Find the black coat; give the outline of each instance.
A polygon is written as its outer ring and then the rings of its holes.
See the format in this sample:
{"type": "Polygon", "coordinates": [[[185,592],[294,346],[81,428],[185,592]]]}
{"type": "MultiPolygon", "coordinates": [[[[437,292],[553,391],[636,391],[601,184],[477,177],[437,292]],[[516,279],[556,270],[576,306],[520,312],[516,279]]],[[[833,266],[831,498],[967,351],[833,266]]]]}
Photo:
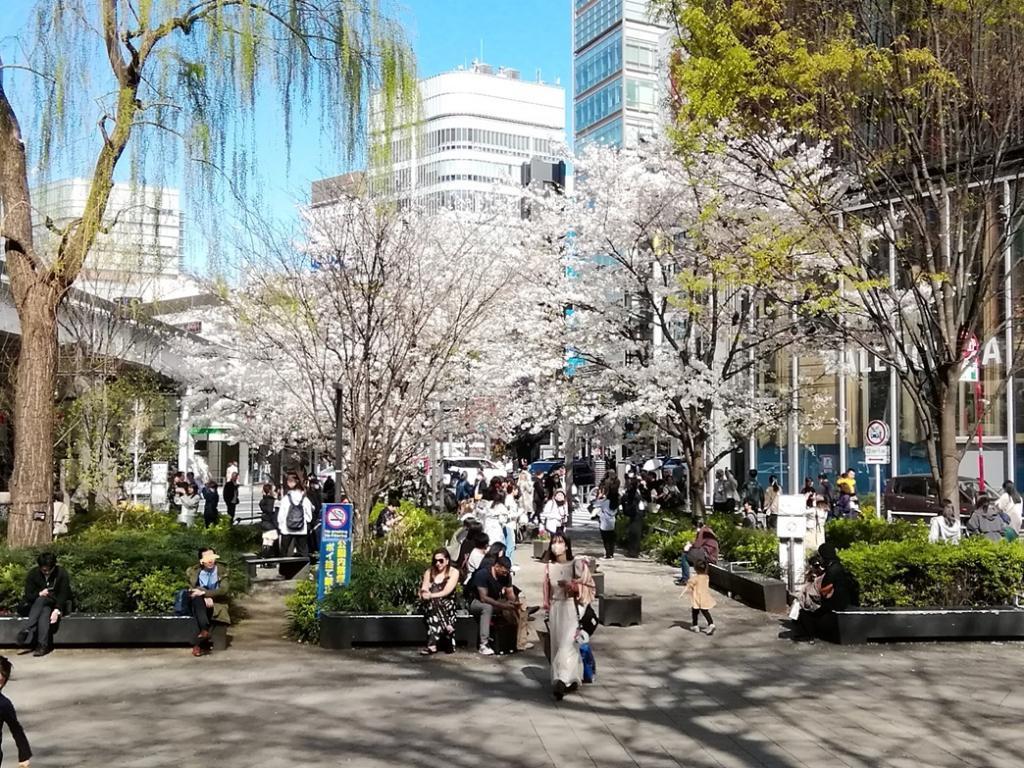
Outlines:
{"type": "Polygon", "coordinates": [[[271,495],[264,495],[259,502],[259,506],[261,513],[261,529],[265,531],[277,530],[277,515],[275,511],[276,501],[275,497],[271,495]]]}
{"type": "Polygon", "coordinates": [[[839,560],[835,559],[826,564],[826,571],[822,580],[821,591],[823,596],[822,603],[822,608],[832,611],[840,611],[850,607],[859,605],[859,588],[856,582],[839,560]]]}
{"type": "Polygon", "coordinates": [[[36,567],[28,572],[26,579],[24,599],[21,611],[25,616],[43,589],[50,589],[53,606],[65,614],[69,613],[72,594],[69,576],[65,570],[59,566],[55,566],[48,577],[44,576],[40,568],[36,567]]]}
{"type": "Polygon", "coordinates": [[[229,505],[238,503],[238,485],[232,481],[226,481],[223,487],[223,497],[225,504],[229,505]]]}

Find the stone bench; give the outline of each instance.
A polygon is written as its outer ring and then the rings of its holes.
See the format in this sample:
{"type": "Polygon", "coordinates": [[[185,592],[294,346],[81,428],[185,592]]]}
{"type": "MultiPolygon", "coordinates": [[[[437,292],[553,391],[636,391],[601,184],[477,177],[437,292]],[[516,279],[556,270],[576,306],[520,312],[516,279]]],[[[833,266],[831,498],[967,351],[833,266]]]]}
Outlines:
{"type": "Polygon", "coordinates": [[[730,568],[728,562],[719,564],[709,564],[708,573],[711,586],[733,598],[738,599],[750,606],[771,613],[786,613],[788,609],[786,582],[743,569],[730,568]]]}
{"type": "Polygon", "coordinates": [[[1024,610],[1008,605],[987,608],[958,607],[910,608],[852,608],[835,613],[837,621],[840,644],[861,644],[873,641],[1024,639],[1024,610]]]}
{"type": "MultiPolygon", "coordinates": [[[[323,649],[348,649],[356,645],[426,645],[426,623],[424,617],[418,614],[358,614],[324,611],[320,617],[320,644],[323,649]]],[[[457,644],[473,647],[477,646],[479,630],[476,616],[461,614],[456,617],[455,636],[457,644]]]]}
{"type": "MultiPolygon", "coordinates": [[[[62,618],[53,639],[55,647],[78,646],[160,646],[193,645],[197,631],[196,621],[191,616],[126,614],[78,614],[74,613],[62,618]]],[[[13,616],[0,617],[0,647],[16,647],[18,631],[27,625],[27,619],[13,616]]],[[[227,647],[227,624],[214,623],[211,630],[211,639],[215,650],[221,650],[227,647]]]]}
{"type": "Polygon", "coordinates": [[[271,567],[276,566],[281,577],[285,579],[293,579],[312,561],[307,557],[263,557],[253,554],[243,554],[242,559],[246,565],[249,578],[253,581],[257,576],[258,567],[271,567]]]}

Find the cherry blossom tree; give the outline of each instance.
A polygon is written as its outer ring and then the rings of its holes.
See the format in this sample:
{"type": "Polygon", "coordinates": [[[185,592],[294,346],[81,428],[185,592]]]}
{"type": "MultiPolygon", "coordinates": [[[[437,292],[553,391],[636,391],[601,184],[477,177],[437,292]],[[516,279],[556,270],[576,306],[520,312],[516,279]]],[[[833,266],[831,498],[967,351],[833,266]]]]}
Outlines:
{"type": "Polygon", "coordinates": [[[244,284],[226,299],[239,328],[236,344],[206,349],[207,364],[189,365],[193,391],[206,398],[207,414],[241,437],[278,447],[295,442],[330,450],[334,447],[336,405],[340,403],[345,491],[357,506],[359,531],[365,535],[373,502],[392,480],[395,471],[423,453],[430,440],[460,415],[443,403],[467,404],[484,395],[499,398],[503,387],[528,377],[537,360],[527,340],[551,318],[542,294],[556,287],[560,276],[558,254],[531,235],[533,229],[499,211],[491,215],[446,210],[432,215],[369,197],[351,197],[331,206],[309,209],[301,236],[272,237],[268,232],[246,266],[244,284]]]}
{"type": "MultiPolygon", "coordinates": [[[[802,326],[828,299],[817,273],[823,264],[816,232],[794,210],[780,188],[750,163],[742,148],[726,145],[680,155],[667,145],[653,144],[632,152],[591,145],[576,162],[576,195],[536,209],[551,237],[562,236],[568,268],[566,338],[570,355],[582,361],[561,403],[576,424],[639,419],[678,439],[690,470],[690,496],[696,508],[702,508],[707,470],[738,447],[740,438],[777,426],[793,405],[762,385],[765,372],[777,366],[784,354],[803,342],[802,326]]],[[[811,170],[822,167],[821,157],[793,145],[780,145],[778,160],[811,170]]]]}

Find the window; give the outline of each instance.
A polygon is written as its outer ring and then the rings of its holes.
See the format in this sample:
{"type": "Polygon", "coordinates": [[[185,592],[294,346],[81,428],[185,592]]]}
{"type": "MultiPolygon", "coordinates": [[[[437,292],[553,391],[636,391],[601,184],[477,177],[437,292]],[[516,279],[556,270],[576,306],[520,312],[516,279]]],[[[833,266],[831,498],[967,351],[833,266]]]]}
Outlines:
{"type": "Polygon", "coordinates": [[[622,69],[622,31],[617,31],[600,42],[577,59],[575,66],[575,94],[578,95],[588,90],[622,69]]]}
{"type": "Polygon", "coordinates": [[[616,24],[621,23],[622,17],[622,0],[598,0],[595,4],[585,10],[576,17],[574,39],[575,49],[578,51],[616,24]]]}
{"type": "Polygon", "coordinates": [[[655,67],[656,53],[653,49],[639,42],[627,40],[625,47],[625,63],[627,68],[637,70],[649,72],[653,71],[655,67]]]}
{"type": "Polygon", "coordinates": [[[587,144],[593,142],[603,143],[612,146],[621,146],[623,139],[623,123],[621,117],[604,125],[592,132],[580,137],[577,143],[581,148],[587,144]]]}
{"type": "Polygon", "coordinates": [[[577,103],[575,107],[575,120],[577,130],[581,130],[601,120],[605,117],[620,109],[622,105],[622,81],[617,79],[611,83],[577,103]]]}
{"type": "Polygon", "coordinates": [[[653,82],[626,78],[626,107],[640,111],[655,111],[656,101],[656,97],[655,86],[653,82]]]}

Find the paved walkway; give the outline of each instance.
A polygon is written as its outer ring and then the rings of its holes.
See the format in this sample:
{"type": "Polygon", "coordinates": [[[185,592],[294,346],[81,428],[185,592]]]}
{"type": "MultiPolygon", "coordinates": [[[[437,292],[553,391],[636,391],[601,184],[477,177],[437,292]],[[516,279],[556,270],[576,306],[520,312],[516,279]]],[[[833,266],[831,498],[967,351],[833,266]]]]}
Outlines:
{"type": "MultiPolygon", "coordinates": [[[[794,766],[1019,766],[1024,760],[1024,690],[1018,681],[1024,656],[1021,644],[931,644],[843,648],[822,644],[810,647],[778,640],[778,620],[722,598],[714,613],[720,632],[711,638],[684,630],[688,617],[669,567],[617,558],[604,566],[608,592],[638,591],[644,595],[644,626],[600,629],[594,643],[599,665],[598,683],[556,705],[548,693],[546,661],[539,649],[513,657],[483,658],[473,653],[421,658],[412,650],[362,650],[340,653],[296,646],[281,640],[284,585],[262,586],[247,606],[254,617],[237,628],[231,651],[196,660],[185,650],[68,650],[43,659],[15,657],[15,678],[5,691],[15,702],[37,751],[34,768],[120,765],[141,768],[202,765],[230,768],[309,766],[501,768],[794,766]]],[[[520,582],[536,601],[541,569],[522,548],[520,582]]],[[[586,533],[582,548],[598,553],[586,533]]],[[[6,735],[8,762],[13,762],[13,745],[6,735]]]]}

